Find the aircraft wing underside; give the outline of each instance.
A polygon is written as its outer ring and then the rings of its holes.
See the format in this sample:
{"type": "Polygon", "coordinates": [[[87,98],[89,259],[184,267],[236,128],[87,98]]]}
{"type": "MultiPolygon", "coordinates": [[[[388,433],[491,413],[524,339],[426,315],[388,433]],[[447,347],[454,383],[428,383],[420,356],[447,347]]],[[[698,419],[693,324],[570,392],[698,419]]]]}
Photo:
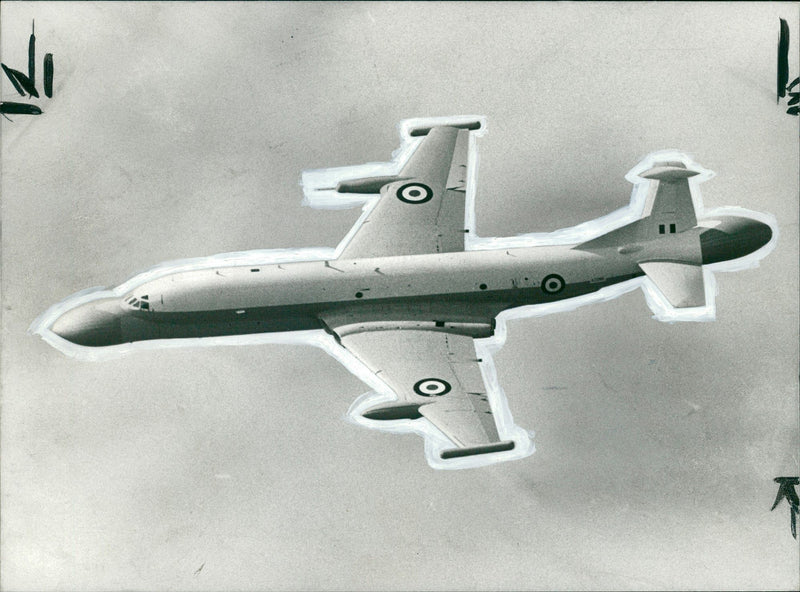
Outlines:
{"type": "Polygon", "coordinates": [[[382,186],[377,202],[353,237],[343,249],[340,258],[347,259],[370,257],[424,254],[462,251],[464,247],[465,219],[465,199],[470,130],[447,126],[441,126],[430,129],[394,181],[382,186]]]}
{"type": "Polygon", "coordinates": [[[397,395],[398,400],[367,409],[363,414],[367,419],[384,420],[425,418],[443,433],[456,447],[441,453],[443,459],[508,450],[514,448],[514,442],[501,440],[480,366],[481,361],[476,354],[473,336],[426,330],[400,330],[392,328],[388,322],[385,329],[348,333],[339,337],[341,345],[365,365],[397,395]]]}

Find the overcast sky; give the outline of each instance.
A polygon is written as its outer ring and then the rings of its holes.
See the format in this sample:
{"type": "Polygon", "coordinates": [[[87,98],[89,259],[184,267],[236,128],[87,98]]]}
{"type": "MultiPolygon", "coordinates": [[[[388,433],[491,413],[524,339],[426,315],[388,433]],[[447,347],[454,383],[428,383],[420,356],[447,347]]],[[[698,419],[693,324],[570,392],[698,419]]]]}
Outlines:
{"type": "MultiPolygon", "coordinates": [[[[45,114],[2,122],[2,518],[0,584],[7,590],[429,589],[798,589],[798,556],[785,502],[772,513],[776,475],[798,475],[798,121],[774,101],[778,16],[789,19],[792,37],[791,77],[797,77],[798,7],[790,4],[262,3],[10,3],[2,4],[2,62],[26,72],[29,25],[35,17],[39,80],[45,51],[55,55],[54,97],[36,101],[45,114]],[[337,245],[361,210],[321,211],[302,206],[301,171],[387,160],[400,144],[396,124],[407,117],[486,115],[488,131],[478,142],[477,231],[482,237],[555,230],[605,214],[629,203],[631,186],[623,176],[648,153],[659,149],[682,149],[717,176],[700,186],[706,207],[733,205],[775,215],[781,233],[777,247],[756,269],[718,275],[717,321],[668,324],[654,321],[640,290],[578,311],[510,322],[506,345],[494,359],[516,423],[535,432],[536,454],[520,461],[465,471],[435,471],[426,464],[421,437],[377,432],[346,423],[342,416],[367,387],[319,348],[271,345],[147,351],[97,364],[72,360],[25,331],[37,315],[74,292],[93,286],[113,286],[161,261],[251,249],[337,245]]],[[[5,79],[2,100],[22,101],[5,79]]]]}

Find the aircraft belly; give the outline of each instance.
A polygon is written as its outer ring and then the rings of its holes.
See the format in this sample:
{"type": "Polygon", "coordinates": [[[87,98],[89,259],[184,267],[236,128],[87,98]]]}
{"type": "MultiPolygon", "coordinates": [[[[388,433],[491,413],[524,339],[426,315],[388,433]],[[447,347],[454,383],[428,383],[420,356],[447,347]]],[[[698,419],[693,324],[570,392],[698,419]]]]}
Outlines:
{"type": "Polygon", "coordinates": [[[251,309],[242,313],[241,309],[233,310],[198,311],[178,313],[134,313],[123,317],[121,324],[122,342],[128,342],[157,339],[194,338],[250,334],[310,330],[324,327],[316,316],[316,309],[312,310],[308,307],[276,307],[270,308],[251,309]]]}

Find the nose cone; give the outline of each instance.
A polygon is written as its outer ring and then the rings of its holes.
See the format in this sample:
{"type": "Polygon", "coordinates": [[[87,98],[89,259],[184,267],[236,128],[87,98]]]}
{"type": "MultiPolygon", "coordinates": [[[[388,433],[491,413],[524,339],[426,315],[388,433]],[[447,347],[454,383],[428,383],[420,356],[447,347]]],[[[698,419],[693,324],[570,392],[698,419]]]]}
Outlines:
{"type": "Polygon", "coordinates": [[[713,263],[743,257],[759,249],[768,243],[772,237],[772,230],[770,226],[753,218],[727,216],[720,219],[718,224],[701,233],[700,239],[704,264],[713,263]]]}
{"type": "Polygon", "coordinates": [[[71,342],[81,346],[98,347],[123,343],[120,318],[124,313],[117,299],[105,299],[84,304],[70,310],[61,315],[51,327],[51,331],[71,342]]]}

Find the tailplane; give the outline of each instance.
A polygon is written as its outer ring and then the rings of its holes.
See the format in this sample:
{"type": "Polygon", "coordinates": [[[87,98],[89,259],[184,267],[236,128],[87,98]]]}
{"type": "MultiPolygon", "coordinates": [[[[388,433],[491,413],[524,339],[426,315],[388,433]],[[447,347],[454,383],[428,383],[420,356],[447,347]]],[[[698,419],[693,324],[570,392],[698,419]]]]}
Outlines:
{"type": "Polygon", "coordinates": [[[702,265],[664,261],[652,261],[639,263],[639,266],[664,296],[673,308],[684,308],[701,307],[706,305],[706,293],[702,265]]]}
{"type": "Polygon", "coordinates": [[[670,161],[657,163],[639,176],[650,181],[644,206],[639,220],[579,245],[575,248],[584,250],[608,248],[615,248],[621,253],[635,253],[641,269],[674,308],[691,308],[706,306],[707,300],[702,265],[702,250],[698,236],[686,235],[676,236],[695,227],[697,223],[696,211],[688,180],[699,172],[687,169],[684,163],[670,161]],[[661,239],[673,238],[667,251],[661,239]]]}

